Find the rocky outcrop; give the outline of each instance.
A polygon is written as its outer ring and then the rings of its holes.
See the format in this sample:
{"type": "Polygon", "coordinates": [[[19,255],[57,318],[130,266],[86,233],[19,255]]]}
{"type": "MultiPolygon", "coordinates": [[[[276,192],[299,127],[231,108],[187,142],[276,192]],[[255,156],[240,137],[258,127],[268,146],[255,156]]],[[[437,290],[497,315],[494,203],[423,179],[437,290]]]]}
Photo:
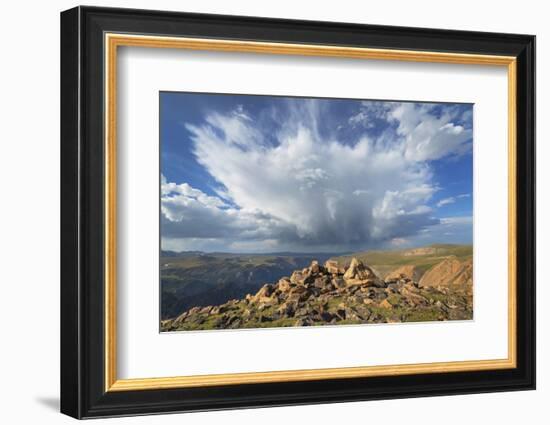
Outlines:
{"type": "Polygon", "coordinates": [[[416,248],[410,249],[408,250],[403,253],[404,256],[418,256],[433,255],[438,253],[439,252],[443,251],[443,250],[433,246],[429,246],[429,247],[416,248]]]}
{"type": "Polygon", "coordinates": [[[404,265],[394,270],[387,275],[384,280],[387,282],[396,281],[403,279],[408,279],[412,281],[419,282],[422,275],[422,271],[414,265],[404,265]]]}
{"type": "Polygon", "coordinates": [[[340,267],[337,261],[331,260],[327,260],[325,264],[325,269],[326,269],[328,273],[336,275],[342,275],[346,272],[344,267],[340,267]]]}
{"type": "Polygon", "coordinates": [[[359,260],[354,257],[351,261],[349,266],[343,275],[343,279],[347,285],[360,285],[382,287],[384,286],[384,282],[377,276],[371,268],[365,265],[359,260]]]}
{"type": "Polygon", "coordinates": [[[462,269],[452,280],[452,284],[458,286],[467,286],[471,287],[473,284],[473,259],[471,258],[467,260],[462,263],[462,269]]]}
{"type": "Polygon", "coordinates": [[[450,256],[432,267],[423,275],[419,282],[421,286],[434,287],[464,287],[471,286],[473,282],[473,266],[472,259],[461,261],[456,256],[450,256]]]}
{"type": "MultiPolygon", "coordinates": [[[[329,324],[372,323],[464,319],[472,319],[472,294],[456,288],[459,284],[444,288],[429,285],[423,286],[416,281],[417,270],[408,266],[396,270],[384,280],[380,279],[370,266],[353,257],[347,267],[340,267],[336,262],[327,261],[323,266],[314,260],[309,267],[293,272],[290,277],[282,277],[277,283],[264,285],[254,294],[249,294],[242,300],[232,300],[217,306],[195,307],[170,320],[161,321],[162,331],[198,329],[216,329],[287,326],[307,326],[329,324]]],[[[452,275],[457,282],[464,279],[468,265],[460,263],[460,268],[450,259],[440,267],[440,274],[452,275]]]]}

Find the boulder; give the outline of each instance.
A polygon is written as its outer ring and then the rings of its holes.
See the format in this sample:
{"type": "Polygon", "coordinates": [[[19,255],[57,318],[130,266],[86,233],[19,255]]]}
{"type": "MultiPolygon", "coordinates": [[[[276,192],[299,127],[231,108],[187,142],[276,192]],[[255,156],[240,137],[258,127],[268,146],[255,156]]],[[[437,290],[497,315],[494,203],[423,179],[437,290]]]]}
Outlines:
{"type": "Polygon", "coordinates": [[[198,307],[194,307],[189,310],[188,313],[189,317],[190,315],[194,315],[198,313],[201,309],[201,307],[197,306],[198,307]]]}
{"type": "Polygon", "coordinates": [[[210,314],[213,308],[213,306],[205,306],[207,307],[203,307],[199,312],[202,314],[206,314],[206,315],[210,314]]]}
{"type": "Polygon", "coordinates": [[[314,282],[314,278],[310,272],[309,268],[306,268],[301,271],[294,271],[291,276],[289,281],[293,284],[298,285],[302,285],[314,282]]]}
{"type": "Polygon", "coordinates": [[[429,304],[428,300],[424,297],[416,293],[405,287],[401,290],[401,294],[405,299],[408,303],[416,307],[416,306],[427,305],[429,304]]]}
{"type": "Polygon", "coordinates": [[[364,265],[361,261],[354,257],[353,257],[351,261],[349,266],[344,274],[344,279],[364,279],[376,277],[373,271],[369,267],[364,265]]]}
{"type": "Polygon", "coordinates": [[[309,268],[310,273],[313,274],[319,274],[321,271],[321,267],[318,262],[317,260],[313,260],[309,268]]]}
{"type": "Polygon", "coordinates": [[[344,281],[348,286],[353,285],[361,285],[383,287],[384,283],[374,272],[371,268],[363,264],[361,261],[354,257],[351,261],[349,266],[343,276],[344,281]]]}
{"type": "Polygon", "coordinates": [[[283,291],[284,292],[288,291],[291,288],[292,284],[289,278],[283,277],[285,278],[280,279],[277,285],[279,290],[283,291]]]}
{"type": "Polygon", "coordinates": [[[303,286],[298,286],[291,288],[291,289],[288,293],[287,301],[301,302],[304,301],[309,298],[312,294],[312,292],[305,287],[303,286]]]}
{"type": "Polygon", "coordinates": [[[325,276],[318,277],[314,279],[313,285],[318,288],[324,288],[329,285],[331,284],[331,280],[329,276],[323,275],[325,276]]]}
{"type": "Polygon", "coordinates": [[[279,314],[283,317],[293,317],[297,306],[297,304],[293,302],[284,302],[277,310],[278,314],[279,314]]]}
{"type": "Polygon", "coordinates": [[[347,320],[349,320],[362,321],[369,317],[368,316],[365,318],[361,312],[360,312],[356,309],[349,307],[345,309],[345,315],[347,320]]]}
{"type": "Polygon", "coordinates": [[[275,285],[269,284],[264,284],[257,293],[253,296],[249,294],[245,297],[245,301],[249,304],[253,303],[262,304],[272,304],[278,302],[278,296],[280,293],[280,291],[275,289],[275,285]]]}
{"type": "Polygon", "coordinates": [[[269,284],[264,284],[260,289],[255,295],[255,298],[266,297],[268,297],[273,293],[274,289],[273,285],[269,284]]]}
{"type": "Polygon", "coordinates": [[[344,268],[339,266],[337,261],[331,260],[327,260],[324,267],[329,274],[338,275],[342,275],[346,272],[344,268]]]}

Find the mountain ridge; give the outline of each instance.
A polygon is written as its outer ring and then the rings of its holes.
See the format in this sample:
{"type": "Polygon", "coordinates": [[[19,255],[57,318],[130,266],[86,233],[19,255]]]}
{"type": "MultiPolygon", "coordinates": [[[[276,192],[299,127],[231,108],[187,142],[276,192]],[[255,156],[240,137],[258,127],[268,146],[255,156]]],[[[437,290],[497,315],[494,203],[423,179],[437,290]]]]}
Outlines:
{"type": "MultiPolygon", "coordinates": [[[[277,282],[264,284],[255,294],[249,293],[241,299],[233,299],[219,305],[196,306],[173,318],[161,321],[161,331],[251,328],[297,326],[310,326],[330,324],[386,323],[443,320],[468,320],[473,318],[473,293],[471,283],[473,269],[465,265],[461,272],[465,274],[460,285],[442,285],[446,277],[443,271],[438,285],[423,286],[419,284],[419,271],[413,266],[403,266],[384,279],[377,275],[374,269],[353,256],[347,265],[343,265],[331,258],[322,265],[316,259],[307,267],[293,271],[291,275],[280,278],[277,282]]],[[[457,256],[447,257],[459,262],[457,256]]],[[[430,269],[437,271],[437,264],[430,269]]]]}

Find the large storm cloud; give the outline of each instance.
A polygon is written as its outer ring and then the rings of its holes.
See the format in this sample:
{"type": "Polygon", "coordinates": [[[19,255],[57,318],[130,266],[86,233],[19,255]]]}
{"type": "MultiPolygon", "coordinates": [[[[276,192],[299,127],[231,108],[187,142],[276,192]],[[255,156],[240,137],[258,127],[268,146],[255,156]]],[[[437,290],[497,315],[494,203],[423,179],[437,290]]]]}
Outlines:
{"type": "Polygon", "coordinates": [[[366,248],[424,233],[431,227],[441,225],[441,220],[434,217],[432,197],[440,188],[434,178],[431,162],[442,158],[461,155],[471,150],[472,128],[463,123],[462,111],[457,108],[431,104],[363,102],[332,131],[321,130],[328,111],[316,100],[304,100],[289,105],[284,103],[270,113],[270,125],[249,115],[241,106],[227,113],[209,111],[201,123],[185,124],[193,144],[192,151],[197,161],[217,183],[215,190],[216,196],[208,195],[186,183],[168,182],[163,176],[161,205],[162,235],[168,245],[186,248],[203,246],[206,240],[219,249],[236,250],[241,247],[263,250],[340,250],[366,248]],[[337,128],[353,127],[353,136],[340,140],[337,128]]]}

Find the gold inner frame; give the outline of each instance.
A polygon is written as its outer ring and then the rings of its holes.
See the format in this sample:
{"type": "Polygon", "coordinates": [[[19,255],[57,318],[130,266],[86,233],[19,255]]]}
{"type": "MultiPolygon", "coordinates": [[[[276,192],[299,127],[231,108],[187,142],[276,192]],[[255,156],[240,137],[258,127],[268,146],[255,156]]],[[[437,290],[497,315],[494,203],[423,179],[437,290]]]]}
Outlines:
{"type": "Polygon", "coordinates": [[[105,235],[105,391],[122,391],[262,383],[380,376],[491,370],[515,368],[517,363],[516,352],[516,254],[517,250],[516,217],[516,58],[512,56],[500,56],[386,49],[377,49],[320,45],[295,44],[154,36],[105,33],[105,55],[105,235]],[[117,50],[119,46],[239,52],[270,54],[316,56],[399,61],[502,66],[507,68],[508,76],[508,358],[501,359],[353,367],[223,374],[122,379],[117,378],[116,270],[117,262],[116,222],[117,200],[116,158],[117,88],[117,50]]]}

